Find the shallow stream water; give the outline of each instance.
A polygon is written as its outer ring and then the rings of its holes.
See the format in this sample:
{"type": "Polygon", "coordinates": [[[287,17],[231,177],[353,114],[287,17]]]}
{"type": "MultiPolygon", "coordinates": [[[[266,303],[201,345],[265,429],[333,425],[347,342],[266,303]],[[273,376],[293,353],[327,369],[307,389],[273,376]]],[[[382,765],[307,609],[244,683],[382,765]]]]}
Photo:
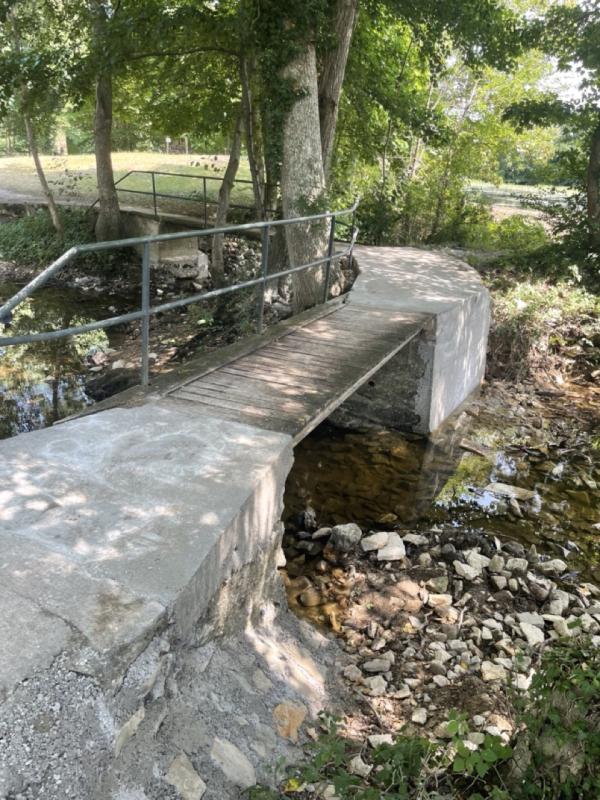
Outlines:
{"type": "MultiPolygon", "coordinates": [[[[48,425],[89,405],[91,401],[86,390],[86,378],[93,374],[94,358],[108,348],[117,346],[122,335],[114,328],[50,342],[0,348],[0,439],[48,425]]],[[[48,287],[40,290],[20,306],[10,326],[5,329],[5,334],[17,336],[81,324],[105,317],[109,313],[117,314],[130,309],[128,299],[117,295],[108,296],[73,288],[48,287]]],[[[11,296],[21,287],[16,283],[0,282],[0,304],[11,296]]]]}
{"type": "MultiPolygon", "coordinates": [[[[481,532],[535,546],[538,551],[562,558],[571,566],[571,580],[581,576],[600,581],[600,429],[598,415],[578,413],[576,404],[550,403],[527,393],[512,392],[509,386],[503,394],[488,393],[453,418],[429,440],[389,430],[348,431],[325,422],[296,448],[294,465],[286,487],[285,503],[287,574],[291,579],[331,571],[320,553],[307,554],[297,538],[305,509],[313,509],[320,527],[355,521],[364,531],[400,529],[413,531],[452,528],[459,532],[481,532]],[[515,394],[514,402],[509,406],[507,400],[515,394]]],[[[320,611],[300,607],[290,592],[291,606],[302,615],[314,618],[320,611]]]]}

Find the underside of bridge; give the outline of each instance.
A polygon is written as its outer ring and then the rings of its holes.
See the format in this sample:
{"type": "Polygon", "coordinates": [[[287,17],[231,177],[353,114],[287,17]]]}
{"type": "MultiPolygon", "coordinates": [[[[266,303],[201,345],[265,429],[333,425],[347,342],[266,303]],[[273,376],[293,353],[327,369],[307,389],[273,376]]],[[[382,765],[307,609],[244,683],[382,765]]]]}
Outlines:
{"type": "MultiPolygon", "coordinates": [[[[346,303],[327,306],[228,353],[187,365],[174,382],[156,383],[149,392],[134,391],[87,416],[0,443],[0,632],[0,688],[5,723],[33,731],[43,764],[27,764],[11,752],[0,767],[0,796],[15,796],[26,779],[40,781],[46,797],[121,798],[124,775],[143,759],[139,742],[154,752],[156,771],[167,772],[157,752],[173,752],[174,732],[168,725],[179,695],[175,683],[192,654],[201,677],[201,654],[224,632],[236,635],[253,627],[253,658],[267,660],[275,642],[262,633],[267,615],[271,637],[278,628],[266,611],[282,603],[276,568],[280,554],[283,487],[293,461],[293,445],[335,410],[338,419],[386,424],[425,433],[434,429],[478,387],[483,377],[489,316],[489,297],[471,268],[442,254],[406,249],[360,248],[356,253],[361,273],[346,303]],[[41,743],[48,731],[37,724],[42,715],[50,719],[57,703],[67,709],[51,736],[68,760],[74,795],[52,785],[53,754],[41,743]]],[[[304,666],[290,679],[292,663],[309,662],[326,643],[305,640],[303,655],[279,643],[290,655],[281,670],[289,677],[271,689],[255,689],[270,721],[273,706],[302,701],[310,711],[323,704],[327,677],[304,666]]],[[[207,770],[219,762],[220,734],[237,723],[222,702],[198,747],[206,747],[207,770]]],[[[266,747],[245,755],[251,770],[280,752],[266,747]]],[[[141,797],[159,797],[149,775],[141,797]]],[[[253,727],[267,724],[257,710],[253,727]]]]}

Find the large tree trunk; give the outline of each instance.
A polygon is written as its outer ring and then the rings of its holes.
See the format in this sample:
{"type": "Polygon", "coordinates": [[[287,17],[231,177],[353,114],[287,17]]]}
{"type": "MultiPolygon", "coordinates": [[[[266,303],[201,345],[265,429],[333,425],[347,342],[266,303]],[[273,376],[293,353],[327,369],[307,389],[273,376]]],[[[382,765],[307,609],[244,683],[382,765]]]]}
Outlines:
{"type": "Polygon", "coordinates": [[[112,80],[110,72],[104,72],[98,75],[96,85],[96,103],[94,119],[94,133],[95,153],[99,207],[99,212],[96,224],[96,238],[100,241],[120,238],[120,211],[118,197],[114,182],[114,177],[111,154],[112,150],[112,80]]]}
{"type": "Polygon", "coordinates": [[[37,175],[45,198],[53,225],[58,234],[62,237],[64,232],[61,218],[52,192],[48,184],[41,162],[37,143],[37,139],[32,121],[26,113],[24,116],[24,122],[29,149],[35,165],[37,175]]]}
{"type": "MultiPolygon", "coordinates": [[[[320,135],[316,59],[314,44],[307,44],[302,50],[283,70],[283,77],[291,83],[298,94],[297,99],[286,115],[283,128],[283,149],[281,183],[282,202],[284,217],[290,218],[309,215],[319,208],[325,187],[320,135]]],[[[327,235],[326,226],[320,222],[311,224],[285,225],[288,255],[291,267],[312,262],[325,254],[327,235]]],[[[323,289],[323,267],[317,267],[311,270],[295,273],[293,280],[293,305],[295,313],[321,301],[323,289]]]]}
{"type": "MultiPolygon", "coordinates": [[[[229,208],[231,192],[239,166],[242,136],[242,112],[240,111],[236,123],[227,166],[219,192],[218,203],[215,222],[215,227],[221,227],[225,225],[229,208]]],[[[215,288],[224,286],[223,234],[213,236],[212,247],[211,274],[215,288]]]]}
{"type": "Polygon", "coordinates": [[[240,72],[242,91],[242,98],[246,138],[247,152],[252,181],[255,207],[257,218],[262,220],[266,218],[265,190],[265,176],[264,163],[258,135],[257,112],[253,97],[251,81],[251,66],[246,58],[242,57],[240,64],[240,72]]]}
{"type": "Polygon", "coordinates": [[[590,147],[586,179],[587,199],[587,214],[590,231],[591,245],[596,250],[600,249],[600,124],[598,124],[592,135],[590,147]]]}
{"type": "Polygon", "coordinates": [[[358,10],[359,0],[337,0],[335,12],[334,27],[336,38],[336,46],[325,55],[319,85],[319,96],[322,154],[325,175],[328,180],[331,165],[340,98],[351,41],[358,10]]]}

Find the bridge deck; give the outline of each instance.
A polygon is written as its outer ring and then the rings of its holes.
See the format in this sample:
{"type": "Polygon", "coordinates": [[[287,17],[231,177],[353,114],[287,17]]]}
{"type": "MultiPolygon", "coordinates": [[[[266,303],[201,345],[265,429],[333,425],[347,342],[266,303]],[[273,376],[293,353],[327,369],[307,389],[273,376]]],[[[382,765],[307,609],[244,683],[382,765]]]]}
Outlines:
{"type": "Polygon", "coordinates": [[[350,303],[339,307],[326,316],[290,331],[278,339],[189,381],[171,391],[170,397],[194,406],[207,414],[290,435],[296,442],[318,424],[412,339],[422,328],[429,315],[404,311],[393,311],[350,303]]]}

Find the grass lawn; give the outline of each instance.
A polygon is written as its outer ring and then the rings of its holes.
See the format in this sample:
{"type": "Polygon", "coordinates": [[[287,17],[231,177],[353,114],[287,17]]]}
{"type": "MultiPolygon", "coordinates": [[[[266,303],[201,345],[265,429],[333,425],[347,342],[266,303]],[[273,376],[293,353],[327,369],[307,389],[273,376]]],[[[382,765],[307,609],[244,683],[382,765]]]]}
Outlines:
{"type": "MultiPolygon", "coordinates": [[[[207,176],[207,197],[213,201],[217,198],[220,182],[209,178],[217,178],[223,175],[227,162],[227,156],[209,156],[198,154],[183,155],[146,152],[117,152],[112,155],[116,181],[131,170],[141,170],[175,172],[182,176],[207,176]]],[[[47,177],[59,199],[93,202],[97,195],[96,189],[95,162],[93,154],[65,156],[43,156],[42,161],[47,177]]],[[[0,191],[39,197],[40,189],[32,159],[27,156],[0,157],[0,191]]],[[[184,198],[203,198],[203,181],[185,177],[156,176],[156,192],[184,198]]],[[[131,175],[118,186],[137,193],[121,192],[120,199],[123,206],[152,206],[152,199],[135,191],[152,191],[152,180],[150,175],[131,175]]],[[[191,200],[168,200],[159,198],[159,210],[198,213],[198,205],[191,200]]],[[[238,184],[232,193],[232,204],[252,205],[252,188],[250,184],[238,184]]],[[[238,179],[251,179],[247,161],[242,159],[238,173],[238,179]]]]}

